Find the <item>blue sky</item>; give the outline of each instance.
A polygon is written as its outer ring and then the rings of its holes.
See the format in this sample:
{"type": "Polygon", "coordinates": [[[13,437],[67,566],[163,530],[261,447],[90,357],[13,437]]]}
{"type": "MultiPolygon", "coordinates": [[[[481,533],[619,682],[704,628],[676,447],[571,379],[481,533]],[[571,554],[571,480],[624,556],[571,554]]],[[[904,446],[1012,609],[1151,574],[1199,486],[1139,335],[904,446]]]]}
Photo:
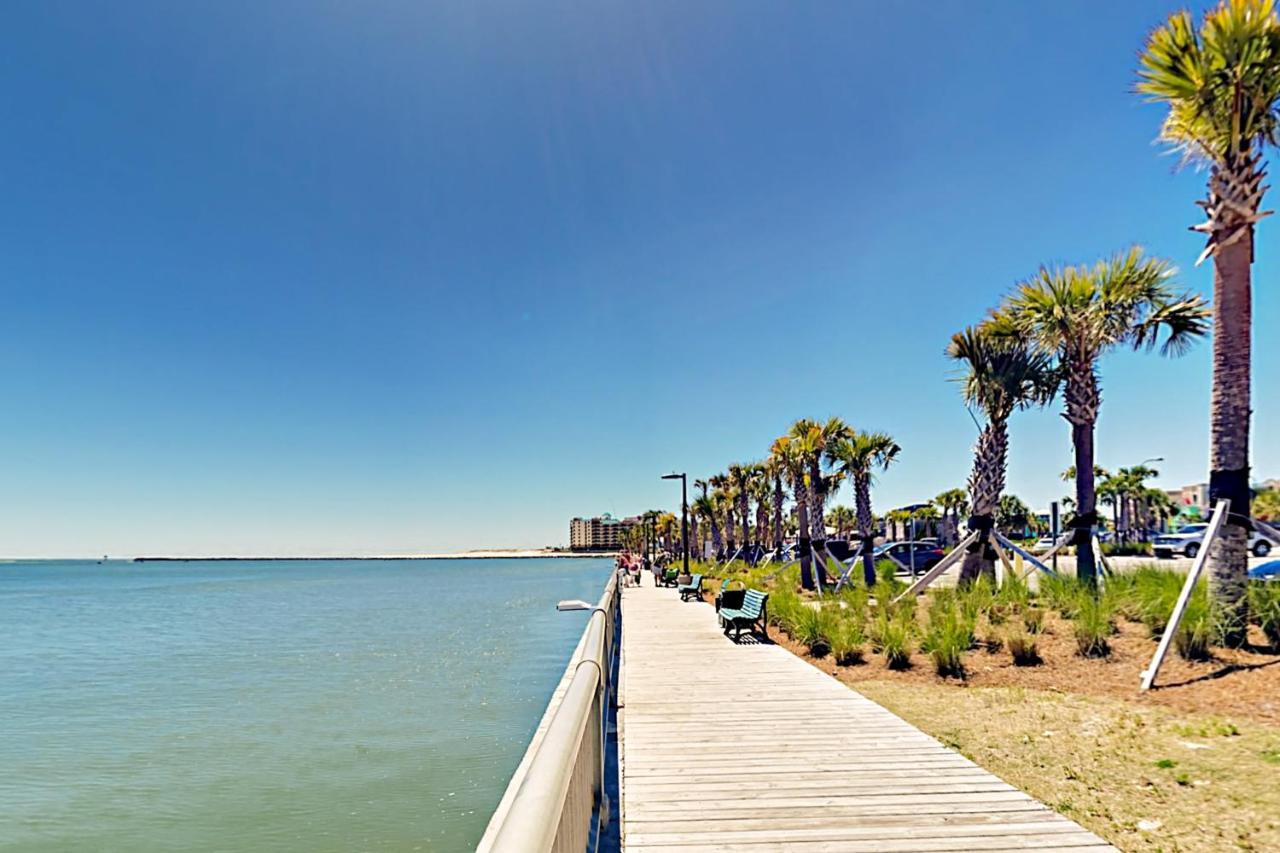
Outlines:
{"type": "MultiPolygon", "coordinates": [[[[881,510],[964,483],[976,428],[961,404],[942,347],[1042,262],[1090,260],[1136,242],[1175,261],[1188,288],[1209,290],[1211,268],[1192,268],[1202,242],[1191,232],[1204,179],[1152,145],[1162,112],[1130,94],[1137,47],[1174,4],[1151,2],[873,4],[346,2],[26,3],[7,6],[1,86],[0,390],[7,416],[0,447],[0,555],[395,553],[564,542],[569,516],[674,505],[673,489],[657,475],[674,467],[700,476],[761,455],[795,417],[840,415],[859,427],[891,431],[904,453],[874,494],[881,510]]],[[[1161,485],[1201,482],[1207,469],[1209,342],[1181,360],[1120,353],[1104,361],[1098,461],[1112,467],[1163,455],[1161,485]]],[[[1255,473],[1280,476],[1276,388],[1280,349],[1267,342],[1280,312],[1274,222],[1263,223],[1255,269],[1255,473]]],[[[1014,417],[1009,489],[1038,507],[1067,492],[1056,476],[1071,461],[1067,427],[1055,410],[1014,417]]]]}

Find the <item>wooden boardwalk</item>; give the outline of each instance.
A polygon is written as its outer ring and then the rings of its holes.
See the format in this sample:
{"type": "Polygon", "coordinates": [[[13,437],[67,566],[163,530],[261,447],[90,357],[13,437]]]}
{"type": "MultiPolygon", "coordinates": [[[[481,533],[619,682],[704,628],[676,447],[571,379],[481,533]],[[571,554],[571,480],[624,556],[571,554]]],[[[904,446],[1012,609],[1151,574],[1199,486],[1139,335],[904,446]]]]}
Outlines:
{"type": "Polygon", "coordinates": [[[623,591],[623,669],[620,720],[622,746],[623,848],[644,853],[739,851],[938,851],[1026,849],[1108,851],[1114,848],[782,648],[766,644],[729,641],[718,628],[712,606],[700,602],[681,603],[675,591],[644,586],[623,591]]]}

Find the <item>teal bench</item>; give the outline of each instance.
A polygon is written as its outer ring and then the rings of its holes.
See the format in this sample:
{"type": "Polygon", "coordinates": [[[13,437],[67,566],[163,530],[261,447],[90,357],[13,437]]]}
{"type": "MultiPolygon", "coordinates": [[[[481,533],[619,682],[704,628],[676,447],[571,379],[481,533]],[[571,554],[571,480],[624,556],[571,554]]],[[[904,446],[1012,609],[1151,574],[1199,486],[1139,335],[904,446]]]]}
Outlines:
{"type": "Polygon", "coordinates": [[[701,594],[702,574],[698,573],[692,575],[689,583],[678,585],[677,589],[680,594],[682,601],[687,601],[693,599],[701,599],[701,594]]]}
{"type": "Polygon", "coordinates": [[[734,640],[739,639],[744,628],[752,633],[758,624],[761,635],[767,636],[766,626],[767,622],[767,604],[768,594],[749,588],[745,593],[741,605],[735,608],[722,607],[719,612],[719,620],[727,637],[732,629],[734,640]]]}

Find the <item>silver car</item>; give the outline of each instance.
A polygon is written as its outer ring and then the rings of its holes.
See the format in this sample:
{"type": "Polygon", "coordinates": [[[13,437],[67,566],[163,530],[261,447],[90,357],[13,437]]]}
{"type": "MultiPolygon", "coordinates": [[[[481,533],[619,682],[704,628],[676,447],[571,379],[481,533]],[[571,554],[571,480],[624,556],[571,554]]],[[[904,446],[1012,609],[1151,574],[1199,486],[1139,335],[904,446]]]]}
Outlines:
{"type": "MultiPolygon", "coordinates": [[[[1153,551],[1157,557],[1185,556],[1193,559],[1199,552],[1208,524],[1199,523],[1184,526],[1176,533],[1157,536],[1153,542],[1153,551]]],[[[1271,552],[1271,542],[1260,535],[1257,531],[1252,531],[1247,545],[1251,553],[1257,557],[1265,557],[1271,552]]]]}

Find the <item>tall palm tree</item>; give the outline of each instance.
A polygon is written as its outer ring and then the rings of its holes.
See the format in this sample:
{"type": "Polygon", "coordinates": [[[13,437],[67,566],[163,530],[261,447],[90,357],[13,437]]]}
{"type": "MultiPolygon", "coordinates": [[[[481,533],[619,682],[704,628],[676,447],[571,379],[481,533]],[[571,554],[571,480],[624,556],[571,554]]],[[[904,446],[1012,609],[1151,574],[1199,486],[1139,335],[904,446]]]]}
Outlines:
{"type": "Polygon", "coordinates": [[[852,508],[842,505],[836,505],[827,513],[827,524],[836,528],[837,537],[842,538],[856,525],[856,513],[852,508]]]}
{"type": "Polygon", "coordinates": [[[783,486],[783,476],[786,472],[785,462],[775,456],[771,447],[770,455],[761,464],[761,476],[772,484],[772,546],[776,557],[780,558],[783,545],[783,509],[785,498],[783,486]]]}
{"type": "Polygon", "coordinates": [[[1249,505],[1249,440],[1251,364],[1251,276],[1255,225],[1271,212],[1262,210],[1265,147],[1280,144],[1280,20],[1273,0],[1226,0],[1206,13],[1198,31],[1189,12],[1176,12],[1150,35],[1140,59],[1138,91],[1169,107],[1159,138],[1182,152],[1187,160],[1209,165],[1208,200],[1199,202],[1208,219],[1193,229],[1207,234],[1207,245],[1197,263],[1211,256],[1214,261],[1214,302],[1209,495],[1211,504],[1229,498],[1232,512],[1208,554],[1209,583],[1219,620],[1235,627],[1227,632],[1229,640],[1243,640],[1246,621],[1247,545],[1249,524],[1241,510],[1249,505]]]}
{"type": "Polygon", "coordinates": [[[886,470],[900,452],[900,446],[886,433],[853,431],[851,435],[837,440],[827,451],[828,458],[840,476],[848,478],[854,487],[857,524],[861,540],[860,547],[863,563],[864,579],[868,586],[875,584],[874,536],[873,529],[874,519],[871,500],[871,486],[875,470],[886,470]]]}
{"type": "Polygon", "coordinates": [[[969,583],[984,572],[994,577],[995,554],[989,542],[1006,478],[1008,446],[1008,420],[1014,411],[1047,404],[1057,391],[1058,377],[1050,354],[1029,344],[1025,338],[997,333],[989,322],[955,333],[946,354],[962,364],[966,370],[960,380],[964,403],[981,411],[985,419],[975,446],[973,467],[968,482],[971,516],[970,525],[980,535],[966,550],[960,577],[962,583],[969,583]]]}
{"type": "Polygon", "coordinates": [[[942,512],[943,520],[946,533],[944,544],[952,544],[957,541],[960,515],[968,511],[968,494],[963,488],[952,488],[941,493],[934,498],[933,503],[937,505],[942,512]]]}
{"type": "Polygon", "coordinates": [[[722,489],[714,489],[708,498],[700,499],[708,502],[709,506],[706,511],[711,533],[713,555],[716,561],[723,559],[724,552],[722,530],[720,522],[728,510],[730,502],[727,494],[722,489]]]}
{"type": "Polygon", "coordinates": [[[819,585],[825,585],[827,556],[824,506],[830,484],[833,480],[838,484],[838,478],[825,478],[822,469],[825,448],[852,435],[852,429],[840,418],[832,417],[822,423],[802,418],[793,424],[791,432],[804,456],[808,484],[809,502],[808,512],[811,544],[818,561],[817,573],[819,585]]]}
{"type": "Polygon", "coordinates": [[[804,589],[813,589],[814,585],[810,552],[810,534],[808,502],[809,498],[806,480],[806,461],[804,453],[798,445],[802,442],[790,433],[775,440],[771,447],[771,456],[778,459],[791,484],[796,515],[797,549],[800,566],[801,584],[804,589]]]}
{"type": "Polygon", "coordinates": [[[763,464],[759,463],[752,466],[752,478],[750,482],[751,497],[756,501],[755,521],[756,531],[756,543],[763,554],[769,526],[769,513],[772,502],[773,488],[770,478],[766,477],[763,464]]]}
{"type": "Polygon", "coordinates": [[[742,530],[742,548],[744,555],[748,552],[751,544],[749,523],[751,492],[751,482],[753,475],[753,466],[749,464],[740,464],[736,463],[729,466],[729,475],[732,482],[734,495],[742,530]]]}
{"type": "Polygon", "coordinates": [[[1066,418],[1071,425],[1076,469],[1076,514],[1072,522],[1078,575],[1091,584],[1097,575],[1090,530],[1098,523],[1094,479],[1094,430],[1100,403],[1098,363],[1103,354],[1122,345],[1151,351],[1163,333],[1162,355],[1180,355],[1206,330],[1209,313],[1200,297],[1189,294],[1177,295],[1170,282],[1173,271],[1167,261],[1145,257],[1138,247],[1090,266],[1068,266],[1054,269],[1043,268],[1032,278],[1016,287],[1001,312],[990,321],[1004,334],[1029,337],[1046,353],[1055,356],[1062,371],[1066,418]]]}
{"type": "MultiPolygon", "coordinates": [[[[721,501],[717,502],[717,507],[724,521],[724,536],[727,552],[731,554],[735,548],[735,538],[733,507],[732,480],[729,474],[719,473],[707,478],[714,491],[720,493],[723,497],[721,501]]],[[[721,559],[721,554],[717,548],[717,559],[721,559]]]]}

